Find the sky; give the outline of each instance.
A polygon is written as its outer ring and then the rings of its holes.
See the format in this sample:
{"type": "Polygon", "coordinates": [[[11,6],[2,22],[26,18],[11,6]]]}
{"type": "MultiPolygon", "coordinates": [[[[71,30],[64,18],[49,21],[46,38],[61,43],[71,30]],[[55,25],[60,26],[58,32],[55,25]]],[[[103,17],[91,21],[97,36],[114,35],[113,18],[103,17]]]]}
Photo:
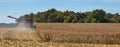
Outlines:
{"type": "Polygon", "coordinates": [[[0,23],[15,23],[15,20],[13,19],[7,18],[8,15],[18,18],[21,16],[26,15],[24,14],[35,13],[45,11],[49,9],[54,8],[61,11],[70,10],[70,11],[81,12],[79,11],[83,12],[90,11],[97,9],[102,9],[106,11],[108,14],[108,12],[113,13],[120,13],[120,0],[0,0],[0,23]]]}

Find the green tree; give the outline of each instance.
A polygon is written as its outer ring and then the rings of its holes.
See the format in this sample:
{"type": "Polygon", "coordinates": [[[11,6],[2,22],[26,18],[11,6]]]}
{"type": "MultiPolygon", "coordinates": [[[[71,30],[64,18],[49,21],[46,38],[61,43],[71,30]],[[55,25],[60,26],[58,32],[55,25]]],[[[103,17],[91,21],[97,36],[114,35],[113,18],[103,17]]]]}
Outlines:
{"type": "Polygon", "coordinates": [[[91,18],[90,21],[90,23],[97,23],[96,19],[95,18],[91,18]]]}
{"type": "Polygon", "coordinates": [[[104,10],[100,9],[98,9],[91,11],[80,13],[82,12],[67,11],[69,10],[62,12],[64,11],[59,11],[54,8],[48,10],[47,11],[39,12],[36,14],[32,13],[28,14],[25,15],[20,17],[19,20],[21,20],[29,17],[30,18],[35,22],[40,23],[44,23],[51,22],[49,23],[53,22],[66,23],[99,23],[97,22],[104,23],[120,23],[120,17],[119,13],[114,14],[110,13],[106,13],[104,10]]]}
{"type": "Polygon", "coordinates": [[[72,19],[71,16],[64,16],[64,23],[70,23],[72,19]]]}
{"type": "Polygon", "coordinates": [[[78,21],[77,17],[75,16],[72,20],[71,24],[72,23],[77,23],[78,21]]]}
{"type": "Polygon", "coordinates": [[[93,10],[93,15],[95,19],[96,17],[96,20],[102,23],[106,22],[105,16],[106,12],[104,10],[100,9],[95,9],[97,10],[93,10]]]}
{"type": "Polygon", "coordinates": [[[52,14],[48,16],[48,21],[46,22],[51,23],[55,22],[56,18],[56,16],[52,14]]]}
{"type": "Polygon", "coordinates": [[[117,19],[118,23],[120,23],[120,16],[118,16],[117,19]]]}

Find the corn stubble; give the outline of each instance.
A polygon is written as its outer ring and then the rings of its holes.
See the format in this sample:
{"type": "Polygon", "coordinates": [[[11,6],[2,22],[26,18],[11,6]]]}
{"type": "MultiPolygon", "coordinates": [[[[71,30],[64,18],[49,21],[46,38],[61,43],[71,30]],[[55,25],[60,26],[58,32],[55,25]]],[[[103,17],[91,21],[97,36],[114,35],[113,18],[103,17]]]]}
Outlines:
{"type": "Polygon", "coordinates": [[[44,42],[30,41],[14,41],[6,40],[2,40],[4,41],[0,41],[0,47],[120,47],[120,45],[114,44],[116,45],[112,45],[100,44],[87,44],[79,43],[81,44],[77,43],[64,43],[50,42],[44,42]]]}
{"type": "Polygon", "coordinates": [[[117,23],[83,23],[85,24],[81,23],[38,23],[40,24],[36,24],[37,28],[36,30],[38,34],[38,36],[42,39],[40,40],[45,41],[49,42],[47,41],[54,42],[63,42],[78,43],[83,43],[98,44],[120,44],[120,36],[119,38],[120,34],[120,25],[119,23],[115,24],[117,23]]]}
{"type": "Polygon", "coordinates": [[[3,40],[5,39],[10,40],[21,40],[19,41],[26,40],[31,40],[35,41],[36,40],[40,40],[38,36],[37,36],[35,31],[33,30],[19,30],[15,28],[9,28],[5,27],[7,28],[3,27],[5,28],[0,28],[0,39],[3,40]]]}
{"type": "Polygon", "coordinates": [[[20,30],[13,28],[0,27],[0,47],[120,47],[120,36],[119,38],[120,34],[120,24],[118,23],[36,23],[35,26],[36,24],[36,29],[34,30],[20,30]]]}

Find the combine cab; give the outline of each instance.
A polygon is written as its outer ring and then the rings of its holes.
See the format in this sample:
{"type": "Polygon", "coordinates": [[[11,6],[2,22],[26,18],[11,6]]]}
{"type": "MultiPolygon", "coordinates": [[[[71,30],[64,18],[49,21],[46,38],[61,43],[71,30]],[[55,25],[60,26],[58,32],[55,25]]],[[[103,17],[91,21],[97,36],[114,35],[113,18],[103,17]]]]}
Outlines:
{"type": "Polygon", "coordinates": [[[20,19],[10,16],[8,16],[8,17],[16,20],[17,26],[23,28],[27,28],[34,29],[35,27],[33,24],[33,23],[32,19],[28,18],[24,19],[20,19]]]}

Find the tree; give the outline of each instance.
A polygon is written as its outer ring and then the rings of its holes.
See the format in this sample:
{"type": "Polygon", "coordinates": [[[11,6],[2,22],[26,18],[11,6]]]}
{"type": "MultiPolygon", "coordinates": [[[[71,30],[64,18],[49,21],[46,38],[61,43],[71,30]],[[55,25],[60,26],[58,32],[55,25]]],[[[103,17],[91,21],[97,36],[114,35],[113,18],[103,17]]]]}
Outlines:
{"type": "Polygon", "coordinates": [[[118,23],[120,23],[120,16],[118,16],[117,19],[118,23]]]}
{"type": "Polygon", "coordinates": [[[46,12],[52,12],[50,13],[56,12],[58,11],[54,8],[51,9],[46,12]]]}
{"type": "Polygon", "coordinates": [[[64,23],[70,23],[72,19],[70,16],[64,16],[64,23]]]}
{"type": "Polygon", "coordinates": [[[84,23],[90,23],[91,19],[90,15],[89,17],[88,15],[85,19],[84,17],[84,23]]]}
{"type": "Polygon", "coordinates": [[[100,9],[95,9],[97,10],[93,10],[93,15],[95,19],[96,17],[96,20],[102,23],[106,22],[105,16],[106,12],[104,10],[100,9]]]}
{"type": "Polygon", "coordinates": [[[48,21],[46,22],[50,23],[54,23],[56,19],[56,16],[52,14],[48,16],[48,21]]]}
{"type": "Polygon", "coordinates": [[[71,23],[77,23],[78,21],[77,17],[75,16],[72,21],[71,23]]]}
{"type": "Polygon", "coordinates": [[[107,20],[107,22],[112,23],[118,23],[119,21],[119,14],[117,13],[115,14],[107,13],[105,17],[107,20]]]}
{"type": "Polygon", "coordinates": [[[95,18],[91,18],[90,21],[90,23],[97,23],[96,19],[95,18]]]}
{"type": "Polygon", "coordinates": [[[97,9],[92,11],[82,12],[84,13],[78,12],[76,12],[67,10],[63,12],[64,11],[59,11],[54,8],[48,10],[47,11],[39,12],[36,14],[32,13],[21,16],[19,19],[20,20],[24,19],[29,17],[30,18],[35,22],[40,23],[48,23],[46,22],[53,23],[57,22],[60,23],[99,23],[97,22],[104,23],[120,23],[120,17],[119,13],[114,14],[110,13],[106,13],[105,11],[101,9],[97,9]]]}

